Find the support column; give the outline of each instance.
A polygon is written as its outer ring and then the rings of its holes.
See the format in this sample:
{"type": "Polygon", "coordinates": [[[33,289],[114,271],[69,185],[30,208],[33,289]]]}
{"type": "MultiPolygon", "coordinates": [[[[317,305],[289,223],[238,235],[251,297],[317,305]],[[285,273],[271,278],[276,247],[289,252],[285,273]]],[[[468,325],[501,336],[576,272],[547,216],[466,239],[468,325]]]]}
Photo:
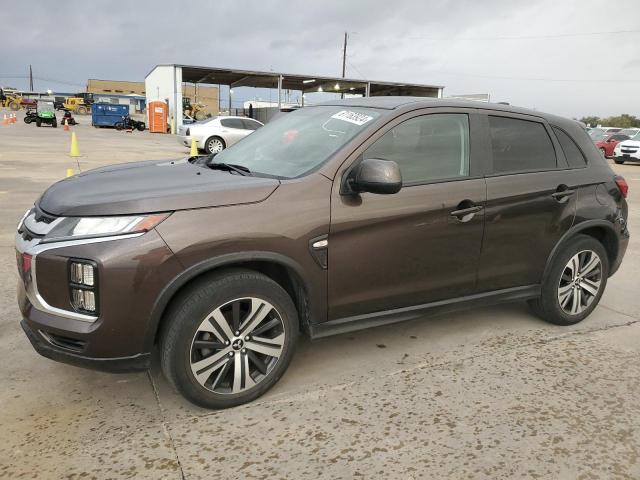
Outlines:
{"type": "Polygon", "coordinates": [[[280,111],[281,107],[281,99],[282,83],[283,77],[284,76],[280,75],[278,77],[278,108],[280,111]]]}
{"type": "Polygon", "coordinates": [[[370,82],[368,82],[366,83],[365,92],[365,97],[369,97],[370,95],[370,82]]]}

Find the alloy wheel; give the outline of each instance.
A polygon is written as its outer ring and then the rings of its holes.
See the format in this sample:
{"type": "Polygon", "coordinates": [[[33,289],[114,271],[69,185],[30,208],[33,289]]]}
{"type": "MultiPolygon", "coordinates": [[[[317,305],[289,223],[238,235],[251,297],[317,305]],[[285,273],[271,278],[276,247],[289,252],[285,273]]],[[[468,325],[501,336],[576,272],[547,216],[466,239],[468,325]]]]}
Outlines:
{"type": "Polygon", "coordinates": [[[224,145],[220,139],[214,138],[215,139],[211,139],[208,143],[208,148],[211,154],[212,153],[219,153],[224,149],[224,145]]]}
{"type": "Polygon", "coordinates": [[[206,389],[219,394],[234,394],[243,392],[255,386],[265,379],[276,365],[282,353],[285,342],[285,331],[282,317],[273,305],[261,298],[247,297],[230,301],[219,307],[205,317],[197,329],[190,348],[190,368],[197,382],[206,389]]]}
{"type": "Polygon", "coordinates": [[[572,315],[578,315],[588,308],[599,293],[602,282],[602,265],[601,260],[597,253],[591,250],[584,250],[577,253],[569,260],[562,273],[558,287],[557,295],[560,306],[565,313],[572,315]]]}

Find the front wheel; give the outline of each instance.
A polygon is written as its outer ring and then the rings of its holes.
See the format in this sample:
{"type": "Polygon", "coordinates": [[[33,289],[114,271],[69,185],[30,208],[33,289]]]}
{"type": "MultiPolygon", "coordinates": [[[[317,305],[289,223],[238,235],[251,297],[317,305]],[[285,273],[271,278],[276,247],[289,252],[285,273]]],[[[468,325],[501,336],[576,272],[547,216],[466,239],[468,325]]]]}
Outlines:
{"type": "Polygon", "coordinates": [[[137,130],[140,131],[144,131],[146,127],[144,122],[138,122],[136,126],[137,130]]]}
{"type": "Polygon", "coordinates": [[[41,127],[41,125],[42,123],[40,118],[38,118],[37,117],[36,122],[37,127],[41,127]]]}
{"type": "Polygon", "coordinates": [[[51,124],[53,128],[57,128],[57,120],[55,119],[54,118],[51,124]]]}
{"type": "Polygon", "coordinates": [[[180,393],[193,403],[208,408],[228,408],[254,400],[271,388],[285,372],[293,355],[298,332],[298,315],[292,299],[282,287],[265,275],[249,270],[234,270],[210,276],[192,285],[173,305],[168,314],[161,342],[161,363],[164,374],[180,393]]]}
{"type": "Polygon", "coordinates": [[[553,264],[542,284],[540,297],[529,302],[535,313],[548,322],[560,325],[570,325],[580,322],[590,314],[598,304],[606,286],[609,272],[609,262],[607,252],[601,243],[595,238],[584,235],[577,235],[563,247],[553,260],[553,264]]]}
{"type": "Polygon", "coordinates": [[[617,164],[624,164],[625,162],[626,161],[621,159],[615,158],[614,161],[617,164]]]}

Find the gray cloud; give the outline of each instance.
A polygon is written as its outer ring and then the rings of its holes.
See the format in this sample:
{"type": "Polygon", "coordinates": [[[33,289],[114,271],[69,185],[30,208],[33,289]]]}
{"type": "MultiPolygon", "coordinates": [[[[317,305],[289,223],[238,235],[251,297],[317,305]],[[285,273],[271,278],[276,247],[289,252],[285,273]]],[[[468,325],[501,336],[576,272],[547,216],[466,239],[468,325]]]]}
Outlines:
{"type": "Polygon", "coordinates": [[[445,93],[491,93],[491,98],[564,115],[640,113],[634,73],[637,77],[639,33],[556,38],[556,34],[638,29],[634,16],[623,13],[638,10],[635,0],[622,0],[616,3],[616,22],[602,22],[605,7],[598,1],[570,0],[508,0],[356,1],[292,2],[281,0],[251,1],[179,2],[163,0],[127,2],[89,2],[72,0],[64,2],[36,1],[22,2],[28,22],[4,22],[3,38],[13,40],[0,42],[0,83],[25,87],[27,80],[5,78],[11,74],[26,74],[29,63],[33,64],[35,76],[76,84],[66,86],[36,79],[36,89],[76,90],[90,78],[141,80],[157,63],[179,63],[331,75],[340,74],[342,34],[345,30],[350,32],[347,75],[351,77],[446,85],[445,93]],[[499,39],[495,37],[530,37],[550,34],[551,38],[517,38],[499,39]]]}

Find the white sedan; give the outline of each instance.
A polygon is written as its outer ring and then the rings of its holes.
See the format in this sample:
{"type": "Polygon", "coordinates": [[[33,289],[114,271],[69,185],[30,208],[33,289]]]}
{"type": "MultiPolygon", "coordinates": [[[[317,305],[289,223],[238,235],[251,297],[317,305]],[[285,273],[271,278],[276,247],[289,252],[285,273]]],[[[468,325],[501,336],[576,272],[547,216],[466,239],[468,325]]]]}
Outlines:
{"type": "Polygon", "coordinates": [[[180,126],[178,130],[178,142],[187,147],[191,146],[192,139],[196,139],[198,150],[204,150],[207,154],[218,153],[237,142],[262,126],[262,123],[250,118],[230,116],[219,116],[194,123],[180,126]]]}

